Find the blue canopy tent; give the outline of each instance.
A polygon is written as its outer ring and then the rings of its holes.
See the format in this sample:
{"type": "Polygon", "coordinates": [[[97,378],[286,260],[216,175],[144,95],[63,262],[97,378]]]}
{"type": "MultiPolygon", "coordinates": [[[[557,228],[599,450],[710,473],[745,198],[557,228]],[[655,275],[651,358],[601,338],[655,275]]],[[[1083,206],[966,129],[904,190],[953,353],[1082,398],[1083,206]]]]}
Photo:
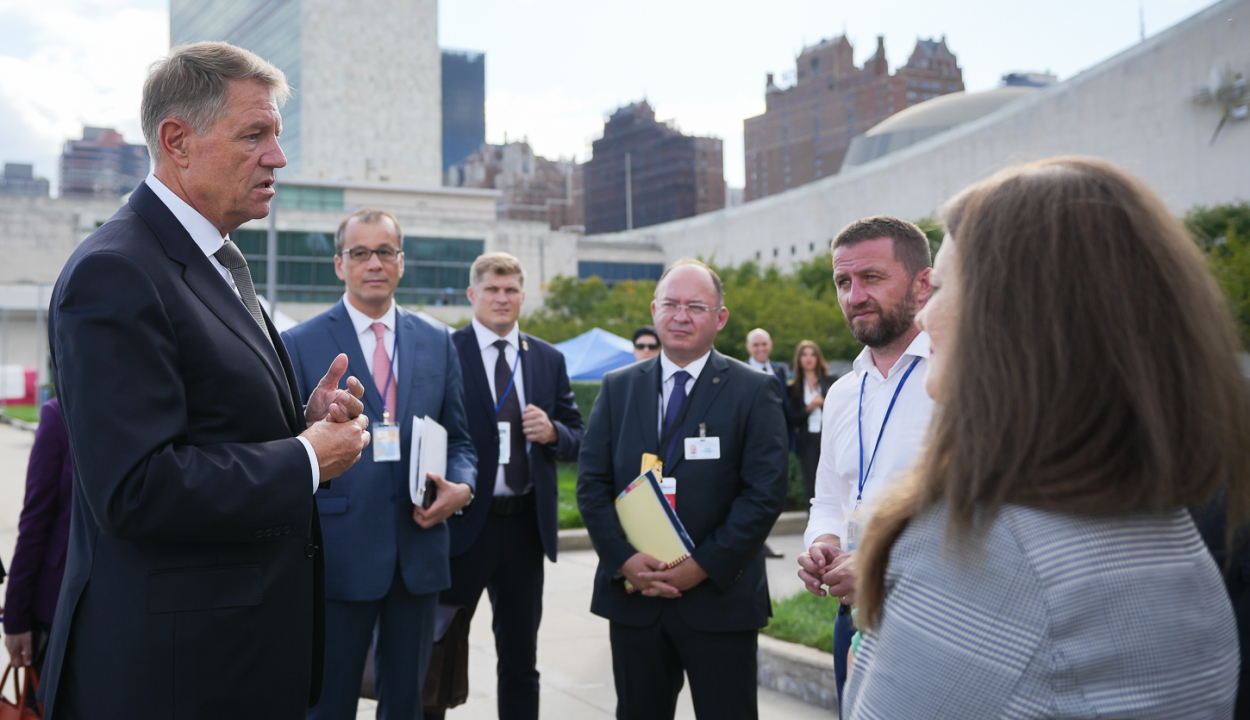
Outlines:
{"type": "Polygon", "coordinates": [[[578,337],[554,345],[565,357],[568,374],[571,380],[600,380],[607,372],[635,362],[632,342],[598,328],[594,328],[578,337]]]}

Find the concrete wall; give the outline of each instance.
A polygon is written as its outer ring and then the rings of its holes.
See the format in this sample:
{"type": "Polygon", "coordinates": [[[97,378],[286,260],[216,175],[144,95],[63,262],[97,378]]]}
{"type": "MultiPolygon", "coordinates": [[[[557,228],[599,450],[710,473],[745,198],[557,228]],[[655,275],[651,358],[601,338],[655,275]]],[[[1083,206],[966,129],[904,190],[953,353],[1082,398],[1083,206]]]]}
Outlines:
{"type": "Polygon", "coordinates": [[[441,57],[437,36],[437,0],[357,0],[348,4],[337,0],[303,0],[303,84],[301,97],[303,166],[301,177],[340,180],[379,181],[430,186],[441,186],[441,57]]]}
{"type": "Polygon", "coordinates": [[[62,266],[79,242],[115,213],[121,201],[11,196],[0,196],[0,256],[5,260],[0,265],[0,283],[54,283],[62,266]]]}
{"type": "Polygon", "coordinates": [[[1103,157],[1141,176],[1178,215],[1195,205],[1250,200],[1250,120],[1230,123],[1212,145],[1211,138],[1221,115],[1215,108],[1196,104],[1191,97],[1217,67],[1250,74],[1250,0],[1226,0],[1064,82],[1012,102],[996,112],[882,158],[788,192],[717,212],[631,232],[589,237],[587,243],[605,240],[661,245],[669,262],[683,255],[701,255],[732,264],[757,257],[784,267],[827,249],[831,238],[848,223],[863,216],[885,213],[913,220],[929,216],[962,187],[1010,165],[1058,155],[1079,154],[1103,157]]]}

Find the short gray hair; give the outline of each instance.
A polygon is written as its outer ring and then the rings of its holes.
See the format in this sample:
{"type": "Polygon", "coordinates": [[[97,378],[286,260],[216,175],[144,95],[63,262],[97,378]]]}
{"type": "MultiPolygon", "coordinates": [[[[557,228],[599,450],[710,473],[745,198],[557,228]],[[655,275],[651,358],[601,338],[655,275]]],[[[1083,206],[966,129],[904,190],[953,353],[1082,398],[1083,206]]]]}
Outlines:
{"type": "Polygon", "coordinates": [[[658,300],[660,290],[668,276],[673,270],[683,266],[692,266],[703,269],[709,276],[713,284],[717,297],[718,307],[724,305],[724,288],[720,277],[710,266],[700,260],[688,257],[679,259],[665,270],[656,284],[655,296],[658,300]]]}
{"type": "Polygon", "coordinates": [[[225,113],[230,80],[257,80],[272,91],[275,100],[280,107],[290,97],[291,91],[283,71],[249,51],[224,42],[201,42],[175,47],[169,56],[153,63],[144,84],[141,106],[141,125],[153,163],[159,163],[161,159],[159,128],[164,119],[172,118],[187,122],[198,135],[206,134],[225,113]]]}

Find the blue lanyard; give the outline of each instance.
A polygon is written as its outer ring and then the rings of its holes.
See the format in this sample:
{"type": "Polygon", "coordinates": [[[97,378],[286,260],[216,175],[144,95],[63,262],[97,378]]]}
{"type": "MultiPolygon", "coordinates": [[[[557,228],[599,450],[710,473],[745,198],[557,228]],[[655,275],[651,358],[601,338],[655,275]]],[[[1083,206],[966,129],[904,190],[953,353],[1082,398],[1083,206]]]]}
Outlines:
{"type": "MultiPolygon", "coordinates": [[[[388,370],[388,374],[386,382],[380,392],[383,415],[383,425],[390,422],[389,414],[386,405],[388,391],[392,381],[395,376],[395,370],[398,345],[398,322],[396,322],[396,327],[393,333],[393,349],[391,353],[391,361],[388,370]]],[[[385,339],[379,339],[380,344],[385,339]]]]}
{"type": "Polygon", "coordinates": [[[857,503],[862,500],[862,495],[867,476],[871,469],[873,463],[887,424],[898,397],[909,377],[919,362],[921,358],[917,357],[912,362],[902,377],[894,392],[881,425],[875,445],[867,467],[864,464],[864,450],[862,421],[863,411],[863,399],[867,376],[867,370],[861,381],[861,387],[859,397],[858,422],[859,438],[859,473],[857,503]]]}
{"type": "MultiPolygon", "coordinates": [[[[520,362],[520,351],[518,350],[516,359],[513,365],[509,382],[505,390],[499,399],[495,406],[495,415],[497,416],[502,408],[512,389],[514,384],[516,372],[520,362]]],[[[500,353],[505,352],[501,348],[500,353]]]]}

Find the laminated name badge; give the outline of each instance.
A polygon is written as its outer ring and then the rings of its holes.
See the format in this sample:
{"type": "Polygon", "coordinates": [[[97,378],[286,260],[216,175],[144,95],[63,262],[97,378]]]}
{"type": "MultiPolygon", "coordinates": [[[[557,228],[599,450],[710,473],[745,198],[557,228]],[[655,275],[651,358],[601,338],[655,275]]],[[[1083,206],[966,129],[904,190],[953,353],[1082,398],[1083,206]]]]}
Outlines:
{"type": "Polygon", "coordinates": [[[686,460],[711,460],[720,458],[720,448],[719,437],[706,437],[706,424],[700,423],[699,427],[700,437],[685,438],[683,442],[686,460]]]}
{"type": "Polygon", "coordinates": [[[499,441],[499,454],[498,465],[506,465],[510,463],[511,439],[510,439],[512,427],[511,423],[507,421],[497,422],[499,441]]]}
{"type": "Polygon", "coordinates": [[[400,430],[399,426],[391,424],[382,424],[375,427],[372,432],[373,458],[375,462],[396,462],[401,460],[400,430]]]}

